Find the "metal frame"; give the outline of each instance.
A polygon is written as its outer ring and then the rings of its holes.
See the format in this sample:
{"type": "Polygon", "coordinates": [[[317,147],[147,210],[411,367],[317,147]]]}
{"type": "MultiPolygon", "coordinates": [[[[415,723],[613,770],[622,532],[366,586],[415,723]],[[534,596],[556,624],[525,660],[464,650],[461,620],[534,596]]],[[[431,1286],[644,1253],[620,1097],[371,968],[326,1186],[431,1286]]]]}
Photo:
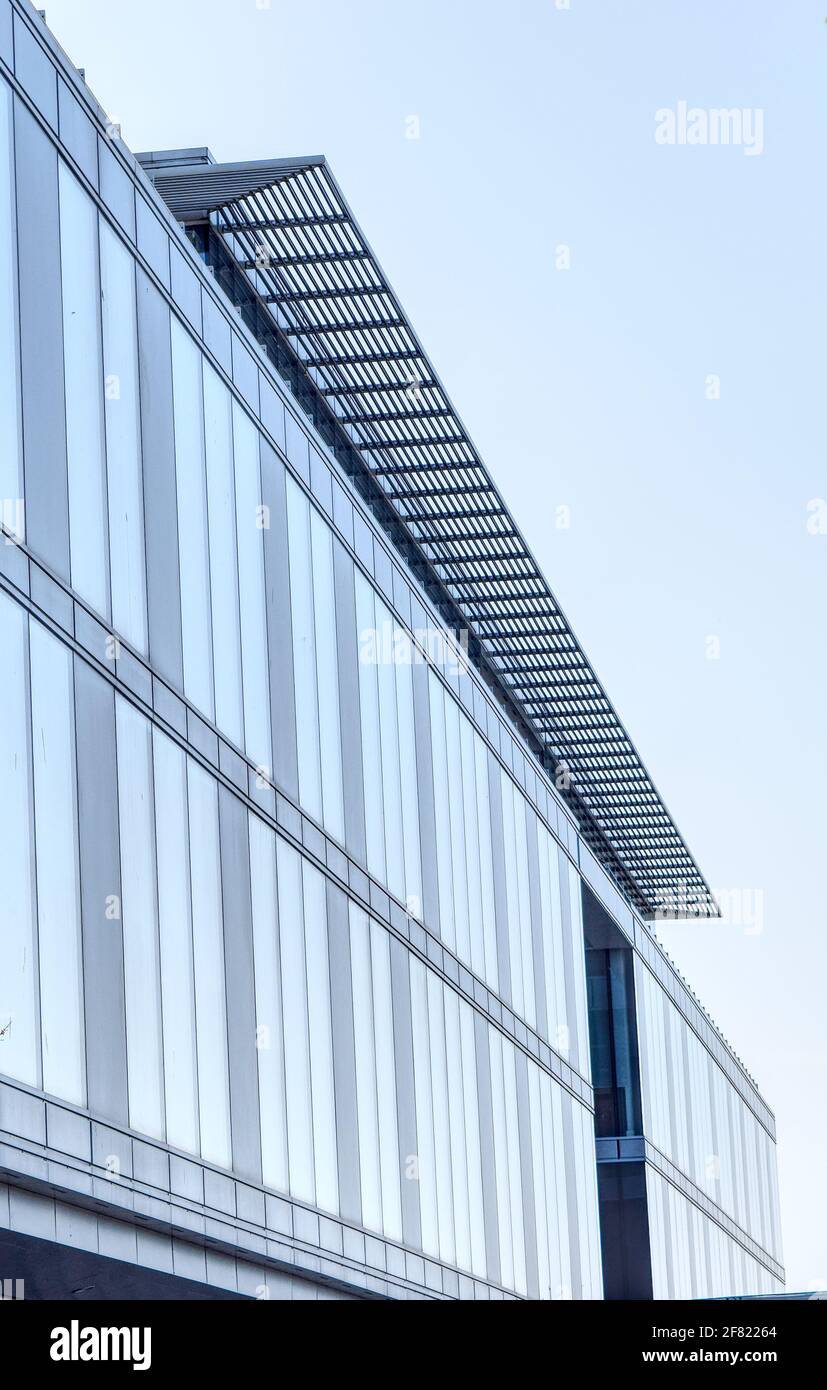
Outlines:
{"type": "Polygon", "coordinates": [[[572,807],[587,838],[612,865],[643,915],[718,916],[718,906],[613,706],[591,666],[322,156],[232,164],[164,162],[164,156],[138,156],[173,214],[187,226],[209,222],[246,275],[385,499],[406,529],[462,624],[469,628],[486,667],[533,732],[546,767],[567,772],[561,794],[572,807]]]}

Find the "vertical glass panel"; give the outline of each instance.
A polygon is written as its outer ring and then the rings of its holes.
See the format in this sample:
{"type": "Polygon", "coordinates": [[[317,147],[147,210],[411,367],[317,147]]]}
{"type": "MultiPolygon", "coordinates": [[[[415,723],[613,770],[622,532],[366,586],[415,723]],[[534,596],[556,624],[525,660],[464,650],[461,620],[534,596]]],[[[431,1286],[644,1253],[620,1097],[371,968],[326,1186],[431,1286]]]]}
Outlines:
{"type": "Polygon", "coordinates": [[[489,1025],[489,1036],[493,1121],[493,1139],[499,1242],[501,1284],[508,1288],[514,1289],[514,1257],[511,1224],[511,1210],[509,1190],[509,1168],[506,1107],[503,1071],[503,1041],[500,1032],[489,1025]]]}
{"type": "Polygon", "coordinates": [[[139,652],[147,653],[145,552],[138,373],[135,277],[134,260],[106,221],[99,217],[105,418],[110,552],[112,620],[115,631],[122,634],[139,652]]]}
{"type": "Polygon", "coordinates": [[[433,671],[429,669],[429,690],[432,762],[434,787],[437,865],[440,912],[440,936],[450,949],[454,949],[456,944],[454,915],[450,812],[447,779],[447,760],[445,718],[445,696],[443,688],[433,671]]]}
{"type": "Polygon", "coordinates": [[[61,252],[71,571],[72,587],[103,616],[108,614],[106,513],[107,507],[105,475],[97,243],[97,209],[66,166],[59,161],[59,179],[61,252]]]}
{"type": "MultiPolygon", "coordinates": [[[[164,1073],[168,1142],[178,1148],[197,1154],[199,1150],[199,1127],[194,974],[190,894],[186,756],[181,748],[155,728],[153,734],[156,854],[157,860],[164,1073]]],[[[131,853],[128,845],[122,848],[125,855],[131,853]]]]}
{"type": "Polygon", "coordinates": [[[470,944],[470,967],[481,979],[485,979],[485,949],[482,907],[479,844],[480,834],[478,823],[478,797],[476,783],[476,762],[474,750],[474,733],[470,721],[462,717],[460,721],[460,729],[465,845],[465,857],[467,868],[467,889],[470,944]]]}
{"type": "Polygon", "coordinates": [[[568,865],[570,911],[572,938],[572,955],[574,966],[574,980],[575,998],[572,1011],[577,1033],[577,1065],[582,1075],[589,1077],[590,1070],[586,1002],[587,994],[585,972],[585,947],[582,916],[582,893],[579,875],[573,865],[568,865]]]}
{"type": "Polygon", "coordinates": [[[542,1118],[540,1092],[540,1070],[530,1062],[528,1068],[530,1130],[538,1263],[539,1297],[544,1300],[551,1298],[551,1275],[548,1240],[547,1194],[542,1129],[542,1118]]]}
{"type": "Polygon", "coordinates": [[[279,838],[277,845],[278,888],[285,1055],[285,1071],[290,1191],[295,1197],[312,1204],[315,1200],[312,1097],[310,1067],[310,1051],[307,1010],[307,977],[305,954],[301,859],[297,852],[279,838]]]}
{"type": "Polygon", "coordinates": [[[480,862],[483,930],[485,961],[485,979],[493,990],[499,989],[497,955],[493,861],[491,818],[488,777],[488,754],[483,740],[475,732],[474,739],[480,862]]]}
{"type": "Polygon", "coordinates": [[[522,1179],[520,1160],[520,1141],[515,1068],[516,1059],[514,1046],[506,1038],[502,1039],[504,1088],[509,1175],[514,1274],[514,1288],[523,1295],[527,1294],[524,1224],[523,1220],[522,1179]]]}
{"type": "Polygon", "coordinates": [[[553,1103],[552,1093],[559,1094],[559,1089],[544,1071],[540,1076],[540,1095],[544,1162],[546,1178],[546,1213],[548,1232],[550,1298],[557,1300],[565,1298],[563,1268],[568,1266],[567,1225],[565,1229],[566,1244],[563,1252],[560,1212],[565,1212],[565,1178],[558,1156],[558,1143],[561,1131],[554,1129],[557,1121],[553,1103]]]}
{"type": "Polygon", "coordinates": [[[288,475],[286,483],[294,678],[297,718],[299,798],[304,809],[318,820],[322,820],[323,812],[316,657],[312,554],[310,530],[310,504],[299,486],[288,475]]]}
{"type": "MultiPolygon", "coordinates": [[[[534,982],[533,951],[527,849],[526,804],[524,797],[514,788],[514,811],[518,902],[525,1017],[532,1027],[536,1024],[536,1004],[534,982]]],[[[583,956],[582,928],[578,952],[583,956]]]]}
{"type": "Polygon", "coordinates": [[[302,864],[303,876],[308,1009],[316,1186],[316,1205],[332,1213],[338,1213],[338,1179],[329,966],[325,882],[323,875],[305,859],[302,864]]]}
{"type": "Polygon", "coordinates": [[[541,906],[544,928],[544,965],[546,980],[546,994],[549,1019],[549,1043],[564,1056],[569,1056],[570,1043],[565,988],[559,867],[559,856],[556,843],[538,821],[538,844],[540,867],[541,906]]]}
{"type": "Polygon", "coordinates": [[[572,1299],[572,1262],[569,1233],[568,1206],[568,1184],[574,1181],[573,1175],[568,1174],[565,1161],[563,1135],[563,1112],[564,1094],[561,1087],[548,1078],[548,1095],[543,1097],[544,1139],[547,1152],[553,1149],[556,1180],[555,1189],[557,1205],[557,1229],[560,1257],[560,1278],[559,1289],[555,1297],[565,1300],[572,1299]],[[546,1103],[550,1097],[550,1108],[546,1103]]]}
{"type": "Polygon", "coordinates": [[[504,769],[501,769],[501,780],[504,846],[510,971],[511,977],[511,1003],[516,1013],[523,1017],[525,1007],[523,977],[523,967],[518,879],[517,874],[517,854],[515,820],[515,800],[513,784],[504,769]]]}
{"type": "Polygon", "coordinates": [[[397,721],[399,746],[405,876],[405,895],[409,913],[422,920],[421,851],[419,833],[419,815],[412,673],[413,645],[407,633],[400,626],[394,625],[394,650],[397,654],[396,671],[397,721]]]}
{"type": "Polygon", "coordinates": [[[584,1151],[584,1136],[581,1116],[583,1112],[578,1102],[567,1095],[565,1102],[570,1105],[574,1145],[575,1165],[575,1189],[580,1257],[581,1297],[585,1299],[590,1298],[590,1259],[589,1240],[588,1195],[586,1175],[586,1157],[584,1151]]]}
{"type": "Polygon", "coordinates": [[[389,1043],[393,1036],[393,1024],[390,956],[390,939],[387,931],[371,920],[370,929],[373,981],[374,1045],[375,1045],[383,1219],[385,1235],[401,1242],[402,1236],[401,1186],[396,1090],[393,1050],[389,1043]]]}
{"type": "Polygon", "coordinates": [[[463,788],[460,739],[460,713],[457,704],[449,695],[445,698],[445,716],[451,847],[453,882],[453,894],[457,955],[469,966],[471,962],[470,931],[468,912],[468,897],[465,852],[465,835],[463,813],[463,788]]]}
{"type": "Polygon", "coordinates": [[[158,931],[156,912],[156,879],[154,845],[154,812],[152,792],[152,752],[150,723],[130,704],[118,696],[116,708],[123,926],[129,1114],[131,1128],[160,1139],[164,1137],[163,1076],[158,931]]]}
{"type": "Polygon", "coordinates": [[[286,1107],[284,1071],[283,1023],[279,937],[277,914],[276,835],[257,815],[249,814],[249,826],[255,971],[256,1025],[263,1180],[266,1185],[284,1192],[289,1192],[286,1107]]]}
{"type": "MultiPolygon", "coordinates": [[[[3,868],[0,901],[0,1072],[34,1087],[38,1085],[36,992],[37,986],[34,924],[29,729],[29,704],[27,674],[27,612],[15,602],[0,593],[0,646],[4,667],[0,685],[0,842],[3,868]]],[[[0,89],[0,109],[5,103],[0,89]]]]}
{"type": "Polygon", "coordinates": [[[456,1263],[465,1270],[472,1270],[469,1187],[463,1090],[462,1053],[458,994],[446,987],[443,992],[448,1101],[450,1128],[450,1158],[452,1178],[456,1263]]]}
{"type": "Polygon", "coordinates": [[[375,600],[379,705],[387,882],[389,889],[403,900],[405,896],[405,882],[401,795],[399,744],[396,697],[395,658],[392,639],[393,627],[389,611],[377,596],[375,600]]]}
{"type": "Polygon", "coordinates": [[[30,623],[30,635],[34,780],[43,1090],[81,1106],[85,1100],[85,1073],[76,809],[76,773],[74,755],[74,702],[72,654],[37,622],[30,623]]]}
{"type": "Polygon", "coordinates": [[[217,783],[195,760],[188,759],[188,796],[190,831],[190,857],[200,1121],[202,1157],[222,1167],[231,1168],[231,1138],[229,1100],[228,1054],[217,783]]]}
{"type": "Polygon", "coordinates": [[[210,573],[204,450],[203,405],[200,350],[176,317],[171,315],[171,334],[178,525],[184,689],[188,699],[212,720],[214,715],[210,599],[210,573]]]}
{"type": "Polygon", "coordinates": [[[231,400],[229,392],[209,364],[203,363],[203,381],[207,492],[209,523],[209,561],[213,634],[215,701],[215,723],[240,748],[244,748],[244,711],[243,707],[240,629],[231,400]]]}
{"type": "Polygon", "coordinates": [[[323,822],[328,832],[344,844],[344,821],[341,732],[340,724],[337,641],[334,584],[332,538],[331,530],[315,508],[310,507],[310,515],[316,655],[323,822]]]}
{"type": "MultiPolygon", "coordinates": [[[[459,1000],[461,1039],[463,1094],[466,1134],[466,1145],[471,1246],[471,1269],[476,1276],[483,1278],[487,1275],[482,1177],[482,1138],[480,1132],[476,1048],[474,1025],[474,1010],[463,1000],[459,1000]]],[[[486,1134],[485,1141],[490,1146],[491,1136],[486,1134]]]]}
{"type": "Polygon", "coordinates": [[[439,1240],[432,1093],[426,967],[412,955],[410,961],[410,977],[417,1133],[417,1166],[419,1185],[422,1247],[426,1254],[439,1258],[439,1240]]]}
{"type": "Polygon", "coordinates": [[[440,1258],[451,1264],[456,1262],[452,1184],[451,1144],[449,1112],[447,1066],[442,981],[429,969],[426,973],[433,1108],[434,1144],[437,1196],[437,1210],[440,1258]]]}
{"type": "Polygon", "coordinates": [[[244,709],[247,754],[270,776],[271,764],[268,646],[266,622],[263,528],[266,518],[262,512],[258,431],[238,403],[233,401],[233,411],[239,587],[240,599],[244,709]]]}
{"type": "Polygon", "coordinates": [[[368,916],[351,901],[349,907],[350,943],[358,1123],[362,1206],[362,1222],[369,1229],[382,1233],[382,1193],[380,1155],[378,1093],[372,989],[370,926],[368,916]]]}
{"type": "Polygon", "coordinates": [[[17,360],[17,293],[16,218],[13,169],[12,110],[11,94],[6,82],[0,82],[0,524],[21,542],[24,538],[23,487],[19,380],[17,360]]]}
{"type": "Polygon", "coordinates": [[[359,663],[359,680],[367,854],[367,868],[380,882],[386,882],[383,794],[378,681],[378,659],[373,589],[357,569],[355,573],[355,598],[359,663]]]}

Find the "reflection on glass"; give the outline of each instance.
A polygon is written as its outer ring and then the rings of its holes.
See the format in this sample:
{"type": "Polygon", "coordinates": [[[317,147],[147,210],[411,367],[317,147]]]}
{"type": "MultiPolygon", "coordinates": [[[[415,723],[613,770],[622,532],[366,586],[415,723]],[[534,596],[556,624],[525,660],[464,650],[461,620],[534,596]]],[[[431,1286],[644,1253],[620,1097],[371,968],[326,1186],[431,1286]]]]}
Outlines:
{"type": "Polygon", "coordinates": [[[135,273],[133,258],[103,217],[99,218],[101,270],[101,304],[104,370],[104,388],[112,615],[113,628],[143,654],[147,651],[145,552],[138,372],[135,273]]]}
{"type": "Polygon", "coordinates": [[[376,622],[373,589],[357,569],[355,573],[355,596],[359,666],[359,680],[367,855],[368,871],[382,882],[386,882],[382,762],[382,749],[380,735],[378,668],[375,658],[376,640],[376,622]]]}
{"type": "Polygon", "coordinates": [[[17,363],[17,293],[16,218],[14,197],[12,108],[11,93],[6,83],[0,79],[0,524],[20,540],[24,539],[23,485],[21,455],[19,378],[17,363]]]}
{"type": "Polygon", "coordinates": [[[265,1184],[283,1192],[289,1191],[281,984],[276,873],[276,838],[274,833],[257,815],[249,814],[251,884],[255,966],[256,1040],[258,1067],[263,1179],[265,1184]]]}
{"type": "Polygon", "coordinates": [[[85,1104],[85,1072],[76,808],[76,777],[74,755],[74,696],[72,654],[37,622],[30,623],[30,644],[37,878],[38,929],[41,1007],[43,1090],[77,1105],[85,1104]]]}
{"type": "Polygon", "coordinates": [[[99,613],[108,617],[106,486],[105,480],[101,345],[99,327],[99,291],[97,253],[97,209],[65,164],[59,161],[59,175],[62,290],[71,577],[74,589],[99,613]]]}
{"type": "Polygon", "coordinates": [[[316,655],[314,632],[313,575],[310,533],[310,504],[298,485],[288,476],[286,487],[293,652],[293,663],[297,717],[297,747],[300,802],[310,815],[322,821],[322,777],[320,757],[316,655]]]}
{"type": "Polygon", "coordinates": [[[266,618],[263,531],[267,518],[262,509],[258,431],[240,405],[233,401],[233,412],[238,560],[246,753],[269,776],[272,767],[267,623],[266,618]]]}
{"type": "Polygon", "coordinates": [[[199,1128],[194,969],[190,902],[186,754],[157,728],[153,729],[153,753],[155,784],[155,821],[158,886],[164,1073],[168,1143],[192,1153],[200,1153],[199,1128]]]}
{"type": "Polygon", "coordinates": [[[127,701],[117,696],[116,711],[121,856],[122,912],[130,1127],[158,1138],[164,1138],[164,1112],[158,926],[156,915],[156,888],[151,727],[148,721],[127,701]]]}
{"type": "Polygon", "coordinates": [[[332,540],[330,528],[315,509],[310,507],[310,518],[313,582],[314,623],[322,795],[322,819],[327,832],[344,844],[344,817],[336,623],[332,540]]]}
{"type": "Polygon", "coordinates": [[[314,1141],[307,1004],[307,975],[305,955],[301,856],[279,838],[277,850],[278,888],[285,1054],[285,1070],[290,1190],[292,1195],[311,1204],[315,1201],[314,1141]]]}
{"type": "Polygon", "coordinates": [[[180,573],[184,688],[187,698],[211,720],[214,715],[210,598],[210,575],[204,447],[201,352],[174,314],[171,318],[171,337],[178,516],[178,540],[180,573]]]}
{"type": "Polygon", "coordinates": [[[304,859],[303,864],[303,881],[307,990],[316,1186],[316,1205],[334,1214],[338,1212],[338,1185],[335,1108],[325,880],[321,873],[304,859]]]}
{"type": "Polygon", "coordinates": [[[188,799],[190,831],[190,863],[201,1142],[202,1157],[219,1166],[229,1168],[232,1162],[229,1099],[228,1055],[217,783],[200,765],[190,758],[187,763],[188,799]]]}
{"type": "Polygon", "coordinates": [[[231,400],[230,394],[213,369],[205,362],[203,372],[206,470],[209,523],[210,575],[213,639],[216,723],[239,748],[244,748],[244,708],[243,704],[240,629],[231,400]]]}
{"type": "Polygon", "coordinates": [[[0,1072],[34,1087],[38,1085],[36,989],[32,841],[30,818],[29,704],[26,679],[28,618],[23,608],[0,592],[0,650],[3,654],[4,669],[0,685],[0,839],[3,867],[3,886],[0,895],[0,1072]]]}
{"type": "Polygon", "coordinates": [[[382,1197],[379,1134],[378,1095],[372,990],[370,927],[368,916],[351,901],[349,905],[350,942],[356,1079],[362,1207],[362,1222],[369,1229],[382,1233],[382,1197]]]}

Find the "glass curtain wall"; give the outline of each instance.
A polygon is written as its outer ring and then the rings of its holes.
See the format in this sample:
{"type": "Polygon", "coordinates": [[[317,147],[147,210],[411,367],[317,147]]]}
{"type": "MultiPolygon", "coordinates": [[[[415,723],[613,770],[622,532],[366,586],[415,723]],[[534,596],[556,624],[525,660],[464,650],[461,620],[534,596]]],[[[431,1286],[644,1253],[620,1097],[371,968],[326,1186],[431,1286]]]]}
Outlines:
{"type": "Polygon", "coordinates": [[[637,957],[635,963],[644,1129],[649,1139],[760,1245],[780,1260],[780,1231],[773,1141],[647,968],[637,957]]]}

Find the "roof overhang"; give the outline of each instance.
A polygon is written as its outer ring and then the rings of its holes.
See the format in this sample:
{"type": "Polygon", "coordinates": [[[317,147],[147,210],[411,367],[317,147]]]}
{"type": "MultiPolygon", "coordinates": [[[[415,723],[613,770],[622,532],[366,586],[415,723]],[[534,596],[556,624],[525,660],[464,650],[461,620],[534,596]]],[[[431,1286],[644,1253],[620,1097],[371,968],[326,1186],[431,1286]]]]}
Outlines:
{"type": "Polygon", "coordinates": [[[172,213],[184,224],[210,221],[250,281],[387,500],[412,537],[484,655],[486,665],[534,733],[546,764],[556,771],[561,793],[587,831],[591,845],[600,837],[644,916],[718,916],[717,904],[625,728],[582,649],[322,156],[236,163],[182,162],[178,159],[167,163],[160,155],[138,156],[172,213]]]}

